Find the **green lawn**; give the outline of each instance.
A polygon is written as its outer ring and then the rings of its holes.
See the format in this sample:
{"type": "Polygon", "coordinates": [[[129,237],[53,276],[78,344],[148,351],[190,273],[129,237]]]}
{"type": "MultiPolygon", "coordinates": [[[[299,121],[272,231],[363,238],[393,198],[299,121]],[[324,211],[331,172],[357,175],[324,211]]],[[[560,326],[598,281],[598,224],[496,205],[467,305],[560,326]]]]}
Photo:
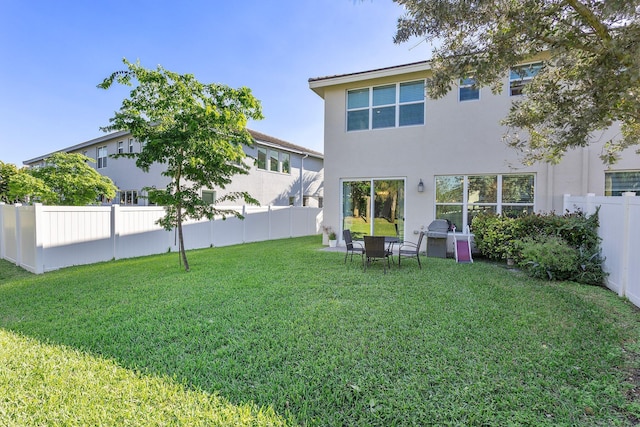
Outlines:
{"type": "Polygon", "coordinates": [[[175,253],[71,268],[35,276],[0,261],[0,426],[47,425],[212,425],[395,426],[418,425],[541,425],[632,426],[640,421],[638,386],[640,313],[607,289],[567,283],[541,282],[491,263],[457,264],[452,260],[426,258],[421,271],[412,260],[384,275],[379,264],[363,272],[359,262],[343,264],[343,253],[320,251],[320,236],[190,251],[191,273],[184,273],[175,253]]]}

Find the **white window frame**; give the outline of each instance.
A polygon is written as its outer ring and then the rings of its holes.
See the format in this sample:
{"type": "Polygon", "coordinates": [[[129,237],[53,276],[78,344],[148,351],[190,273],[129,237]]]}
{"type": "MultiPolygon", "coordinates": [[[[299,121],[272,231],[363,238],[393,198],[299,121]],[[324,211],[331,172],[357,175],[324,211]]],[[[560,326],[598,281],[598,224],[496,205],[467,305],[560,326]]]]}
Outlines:
{"type": "Polygon", "coordinates": [[[105,146],[97,147],[96,151],[97,155],[96,157],[97,167],[98,169],[102,169],[107,167],[107,162],[108,152],[106,144],[105,146]]]}
{"type": "Polygon", "coordinates": [[[210,197],[212,201],[211,205],[215,204],[216,199],[217,195],[215,190],[211,190],[203,189],[201,191],[201,197],[204,202],[205,200],[205,195],[210,196],[210,197]]]}
{"type": "Polygon", "coordinates": [[[537,186],[537,177],[535,173],[518,173],[514,174],[480,174],[462,175],[458,174],[454,175],[440,175],[434,176],[434,189],[436,189],[437,183],[437,178],[443,176],[459,176],[463,177],[462,202],[438,202],[434,193],[434,218],[437,218],[437,206],[460,206],[462,214],[462,224],[458,224],[457,232],[463,232],[465,225],[470,225],[469,216],[469,209],[470,205],[477,206],[482,206],[495,207],[495,214],[502,214],[504,207],[515,207],[531,208],[534,213],[536,209],[535,205],[537,186]],[[528,203],[502,202],[503,192],[503,177],[513,177],[514,176],[533,176],[533,203],[528,203]],[[484,202],[480,203],[474,202],[469,203],[469,177],[480,177],[478,176],[496,177],[497,181],[496,186],[496,196],[497,198],[495,202],[484,202]]]}
{"type": "Polygon", "coordinates": [[[530,83],[540,70],[540,67],[532,76],[520,76],[514,77],[513,74],[514,70],[521,69],[529,67],[535,67],[540,66],[541,68],[544,64],[540,61],[535,61],[537,62],[533,62],[515,66],[510,68],[509,73],[509,96],[519,96],[523,95],[522,90],[526,85],[530,83]],[[517,93],[514,93],[514,89],[518,89],[517,93]]]}
{"type": "Polygon", "coordinates": [[[480,100],[480,87],[476,85],[476,80],[472,77],[468,78],[459,80],[458,101],[461,102],[471,102],[480,100]],[[477,93],[477,98],[462,99],[462,90],[465,89],[470,89],[468,88],[474,89],[477,93]],[[464,83],[468,80],[472,80],[472,83],[464,83]]]}
{"type": "Polygon", "coordinates": [[[119,154],[123,154],[124,152],[124,141],[119,141],[117,144],[117,153],[119,154]]]}
{"type": "Polygon", "coordinates": [[[133,153],[134,151],[134,140],[133,138],[129,138],[128,143],[128,153],[133,153]]]}
{"type": "Polygon", "coordinates": [[[139,198],[140,196],[138,191],[136,190],[120,190],[120,195],[119,202],[120,200],[120,205],[129,205],[133,206],[138,205],[139,198]]]}
{"type": "Polygon", "coordinates": [[[390,129],[402,127],[420,126],[424,126],[426,122],[426,97],[424,94],[424,89],[427,83],[422,79],[417,79],[387,84],[365,87],[355,88],[346,90],[345,101],[345,132],[354,132],[371,130],[390,129]],[[404,125],[400,125],[400,112],[402,106],[414,105],[423,104],[423,112],[422,123],[415,123],[404,125]],[[421,100],[400,102],[401,86],[411,83],[417,83],[420,81],[423,85],[423,95],[421,100]],[[394,108],[394,126],[373,127],[373,119],[376,109],[387,108],[394,108]],[[395,99],[393,103],[374,105],[373,101],[375,89],[380,88],[388,87],[395,86],[395,99]],[[349,129],[349,112],[367,111],[368,115],[368,124],[367,128],[361,129],[349,129]],[[365,107],[359,107],[349,108],[349,93],[368,90],[368,105],[365,107]]]}
{"type": "Polygon", "coordinates": [[[640,178],[638,180],[634,185],[631,179],[626,180],[626,186],[633,185],[632,187],[624,188],[618,187],[614,188],[614,180],[612,180],[613,176],[620,175],[632,174],[636,176],[640,177],[640,171],[640,170],[620,170],[616,171],[611,171],[605,172],[605,196],[621,196],[625,192],[635,192],[636,196],[640,196],[640,178]]]}

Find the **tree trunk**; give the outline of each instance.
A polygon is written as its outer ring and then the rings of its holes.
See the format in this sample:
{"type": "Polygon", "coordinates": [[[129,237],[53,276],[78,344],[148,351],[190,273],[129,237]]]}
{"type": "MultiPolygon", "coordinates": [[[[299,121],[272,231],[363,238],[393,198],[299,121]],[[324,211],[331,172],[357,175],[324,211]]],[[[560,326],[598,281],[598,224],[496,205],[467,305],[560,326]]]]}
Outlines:
{"type": "Polygon", "coordinates": [[[178,237],[179,243],[179,252],[185,267],[185,272],[190,270],[184,246],[183,234],[182,225],[182,211],[181,204],[178,205],[177,216],[178,237]]]}

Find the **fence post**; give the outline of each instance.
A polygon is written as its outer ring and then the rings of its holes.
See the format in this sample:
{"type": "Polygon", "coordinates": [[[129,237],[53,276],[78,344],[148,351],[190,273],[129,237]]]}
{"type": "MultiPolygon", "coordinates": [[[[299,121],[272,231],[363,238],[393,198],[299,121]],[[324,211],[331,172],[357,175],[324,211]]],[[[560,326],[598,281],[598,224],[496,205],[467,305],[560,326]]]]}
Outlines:
{"type": "Polygon", "coordinates": [[[16,202],[15,207],[15,225],[16,229],[15,236],[16,240],[15,244],[16,250],[16,258],[15,262],[18,266],[22,267],[22,251],[21,242],[22,238],[21,233],[22,235],[21,218],[20,219],[21,212],[21,208],[22,204],[16,202]]]}
{"type": "Polygon", "coordinates": [[[4,202],[0,202],[0,259],[5,259],[5,246],[6,232],[4,226],[4,212],[5,204],[4,202]]]}
{"type": "Polygon", "coordinates": [[[628,286],[629,278],[630,247],[631,243],[630,232],[631,225],[630,206],[631,197],[635,197],[635,192],[624,192],[622,195],[623,225],[622,223],[623,230],[622,234],[623,238],[621,243],[622,247],[621,254],[621,282],[618,294],[622,297],[626,296],[628,286]]]}
{"type": "Polygon", "coordinates": [[[595,204],[594,206],[595,193],[589,193],[586,195],[585,202],[585,206],[584,213],[589,216],[594,214],[595,212],[595,204]]]}
{"type": "Polygon", "coordinates": [[[35,247],[34,254],[34,274],[41,274],[45,272],[44,259],[44,251],[42,237],[44,233],[43,226],[43,215],[42,211],[43,207],[42,203],[34,203],[34,231],[35,237],[33,243],[35,247]]]}
{"type": "Polygon", "coordinates": [[[120,207],[120,205],[111,205],[111,232],[108,239],[111,239],[111,258],[118,259],[118,255],[117,251],[118,243],[117,241],[118,237],[116,233],[116,228],[118,225],[118,220],[117,218],[120,207]]]}
{"type": "Polygon", "coordinates": [[[271,240],[272,234],[272,207],[271,203],[268,207],[268,239],[271,240]]]}
{"type": "MultiPolygon", "coordinates": [[[[246,243],[246,223],[243,219],[242,224],[242,243],[246,243]]],[[[246,204],[242,206],[242,214],[243,218],[246,218],[246,204]]]]}
{"type": "Polygon", "coordinates": [[[563,214],[568,211],[570,211],[569,204],[569,199],[571,195],[569,194],[564,194],[563,197],[563,208],[562,212],[563,214]]]}

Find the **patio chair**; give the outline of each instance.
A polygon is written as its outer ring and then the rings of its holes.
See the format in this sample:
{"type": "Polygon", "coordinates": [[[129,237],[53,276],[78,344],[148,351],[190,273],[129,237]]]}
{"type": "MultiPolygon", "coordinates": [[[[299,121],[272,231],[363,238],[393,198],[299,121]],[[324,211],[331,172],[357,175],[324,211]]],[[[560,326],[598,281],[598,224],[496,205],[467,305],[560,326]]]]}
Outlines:
{"type": "Polygon", "coordinates": [[[388,265],[390,269],[390,263],[389,259],[390,255],[390,251],[385,247],[385,236],[364,236],[364,245],[366,261],[364,265],[364,270],[366,271],[368,265],[372,262],[378,259],[382,259],[383,263],[384,273],[386,274],[386,269],[388,265]],[[386,267],[384,264],[384,260],[388,261],[386,267]]]}
{"type": "Polygon", "coordinates": [[[343,237],[345,242],[346,248],[344,263],[346,263],[347,258],[350,253],[351,255],[351,262],[353,259],[353,254],[356,253],[360,254],[362,261],[364,262],[363,258],[365,250],[360,242],[353,242],[351,232],[348,228],[343,231],[343,237]]]}
{"type": "Polygon", "coordinates": [[[409,258],[416,258],[421,270],[420,252],[421,244],[425,233],[420,231],[419,237],[417,243],[409,242],[405,242],[399,247],[398,256],[398,266],[400,267],[402,257],[409,258]]]}

